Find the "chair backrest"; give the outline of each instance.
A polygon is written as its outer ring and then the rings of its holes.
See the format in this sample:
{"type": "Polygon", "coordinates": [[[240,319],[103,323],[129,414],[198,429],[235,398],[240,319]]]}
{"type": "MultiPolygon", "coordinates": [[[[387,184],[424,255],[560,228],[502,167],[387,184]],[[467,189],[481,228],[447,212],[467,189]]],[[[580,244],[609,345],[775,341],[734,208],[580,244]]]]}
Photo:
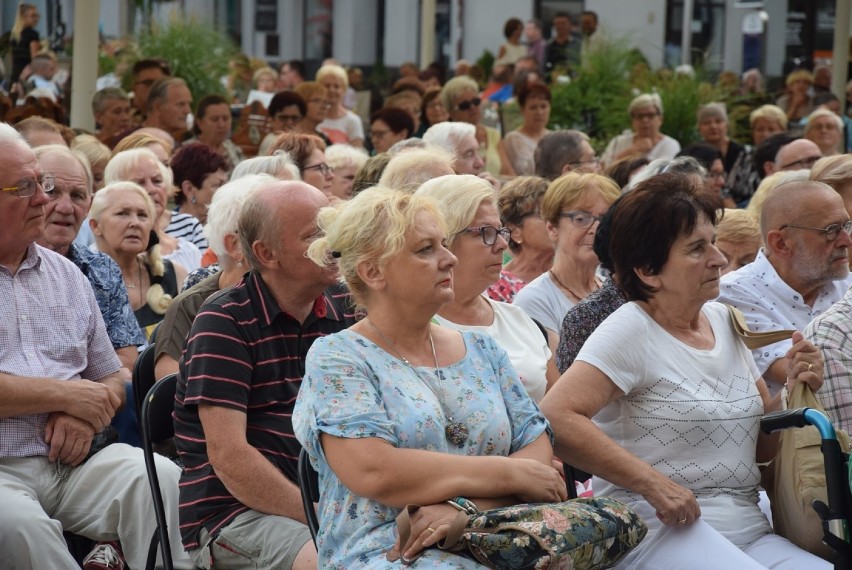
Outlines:
{"type": "Polygon", "coordinates": [[[319,525],[317,514],[314,506],[319,500],[319,493],[318,474],[313,467],[306,451],[303,447],[299,454],[298,463],[298,476],[303,505],[309,529],[315,544],[319,525]]]}
{"type": "Polygon", "coordinates": [[[157,525],[157,530],[150,546],[146,568],[153,568],[157,551],[157,544],[159,541],[164,567],[168,570],[172,570],[173,566],[171,558],[166,516],[154,457],[153,444],[161,442],[174,436],[174,426],[172,418],[175,402],[177,374],[170,374],[154,384],[143,398],[141,404],[140,422],[143,441],[143,452],[149,484],[152,494],[157,525]]]}
{"type": "Polygon", "coordinates": [[[132,376],[132,382],[135,413],[141,424],[141,411],[142,403],[149,391],[156,381],[155,375],[154,344],[152,341],[139,355],[133,367],[132,376]]]}

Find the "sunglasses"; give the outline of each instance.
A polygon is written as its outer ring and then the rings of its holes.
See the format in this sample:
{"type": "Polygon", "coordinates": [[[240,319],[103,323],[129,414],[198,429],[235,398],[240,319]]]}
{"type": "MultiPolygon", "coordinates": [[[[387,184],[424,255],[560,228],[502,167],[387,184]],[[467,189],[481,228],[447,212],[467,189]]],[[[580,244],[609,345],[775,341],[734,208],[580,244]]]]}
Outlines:
{"type": "Polygon", "coordinates": [[[474,107],[479,107],[481,103],[481,98],[474,98],[469,100],[461,102],[456,105],[456,109],[463,111],[467,111],[474,107]]]}

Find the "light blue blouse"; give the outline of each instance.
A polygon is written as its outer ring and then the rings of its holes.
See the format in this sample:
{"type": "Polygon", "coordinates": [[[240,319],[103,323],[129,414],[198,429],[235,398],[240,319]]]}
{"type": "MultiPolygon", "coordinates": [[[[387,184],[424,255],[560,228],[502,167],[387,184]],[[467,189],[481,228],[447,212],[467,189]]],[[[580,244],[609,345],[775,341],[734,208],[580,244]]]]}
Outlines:
{"type": "MultiPolygon", "coordinates": [[[[459,362],[441,368],[444,382],[440,383],[433,367],[418,367],[419,376],[407,365],[356,332],[346,330],[316,340],[307,355],[306,370],[293,415],[295,435],[307,450],[318,473],[320,490],[318,547],[319,567],[341,569],[394,567],[400,564],[387,562],[386,553],[395,543],[395,519],[399,510],[356,495],[346,488],[329,467],[319,442],[319,432],[345,438],[380,438],[398,447],[470,456],[511,454],[531,443],[546,431],[551,438],[549,425],[537,406],[527,394],[505,351],[490,337],[478,332],[462,332],[467,354],[459,362]],[[445,399],[447,409],[454,420],[463,422],[469,429],[468,441],[460,447],[448,442],[444,434],[445,418],[439,397],[445,399]]],[[[482,568],[476,561],[430,548],[410,567],[415,568],[482,568]]]]}

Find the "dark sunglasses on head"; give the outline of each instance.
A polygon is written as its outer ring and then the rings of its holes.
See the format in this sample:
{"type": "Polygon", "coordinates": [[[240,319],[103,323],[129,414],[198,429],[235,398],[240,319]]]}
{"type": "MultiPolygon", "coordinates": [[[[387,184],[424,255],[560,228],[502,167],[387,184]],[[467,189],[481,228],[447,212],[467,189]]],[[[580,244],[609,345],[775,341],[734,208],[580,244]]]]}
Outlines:
{"type": "Polygon", "coordinates": [[[462,103],[457,104],[456,108],[462,111],[466,111],[470,110],[472,106],[478,107],[481,103],[481,98],[474,98],[469,100],[461,102],[462,103]]]}

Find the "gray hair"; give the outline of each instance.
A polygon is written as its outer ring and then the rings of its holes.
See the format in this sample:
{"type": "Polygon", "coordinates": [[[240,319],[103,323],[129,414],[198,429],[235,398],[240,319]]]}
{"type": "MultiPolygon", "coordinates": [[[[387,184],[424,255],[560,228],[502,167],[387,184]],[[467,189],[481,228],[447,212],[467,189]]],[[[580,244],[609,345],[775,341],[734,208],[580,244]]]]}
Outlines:
{"type": "Polygon", "coordinates": [[[426,144],[438,146],[451,153],[455,156],[457,147],[463,137],[476,135],[476,127],[471,124],[463,122],[446,121],[430,126],[424,134],[422,138],[426,144]]]}
{"type": "Polygon", "coordinates": [[[105,110],[105,102],[109,100],[117,100],[130,101],[130,99],[126,92],[120,88],[116,87],[105,87],[95,93],[92,99],[92,110],[95,115],[105,110]]]}
{"type": "Polygon", "coordinates": [[[590,140],[586,134],[576,130],[561,130],[546,134],[540,139],[534,152],[534,159],[536,175],[552,181],[562,175],[565,165],[579,162],[582,156],[582,142],[590,140]]]}
{"type": "Polygon", "coordinates": [[[273,176],[266,174],[246,174],[238,179],[233,179],[219,188],[214,195],[208,210],[207,221],[203,231],[208,240],[209,246],[221,260],[226,257],[224,240],[227,235],[237,235],[238,225],[243,206],[250,197],[259,189],[276,180],[273,176]]]}
{"type": "Polygon", "coordinates": [[[245,176],[250,175],[268,174],[274,177],[283,170],[289,174],[291,180],[301,180],[301,178],[298,167],[292,160],[287,152],[282,150],[276,150],[272,155],[255,157],[241,161],[234,169],[229,180],[234,181],[245,176]]]}
{"type": "Polygon", "coordinates": [[[94,181],[91,166],[88,157],[80,151],[69,149],[67,146],[55,144],[53,145],[46,145],[35,148],[33,151],[37,159],[41,159],[46,155],[63,155],[76,161],[82,168],[85,174],[87,192],[90,197],[93,193],[93,187],[94,181]]]}
{"type": "Polygon", "coordinates": [[[702,177],[706,177],[707,171],[696,159],[690,156],[683,156],[672,159],[656,159],[650,163],[633,177],[623,190],[624,194],[629,193],[641,182],[660,174],[667,173],[678,173],[688,175],[694,174],[702,177]]]}

